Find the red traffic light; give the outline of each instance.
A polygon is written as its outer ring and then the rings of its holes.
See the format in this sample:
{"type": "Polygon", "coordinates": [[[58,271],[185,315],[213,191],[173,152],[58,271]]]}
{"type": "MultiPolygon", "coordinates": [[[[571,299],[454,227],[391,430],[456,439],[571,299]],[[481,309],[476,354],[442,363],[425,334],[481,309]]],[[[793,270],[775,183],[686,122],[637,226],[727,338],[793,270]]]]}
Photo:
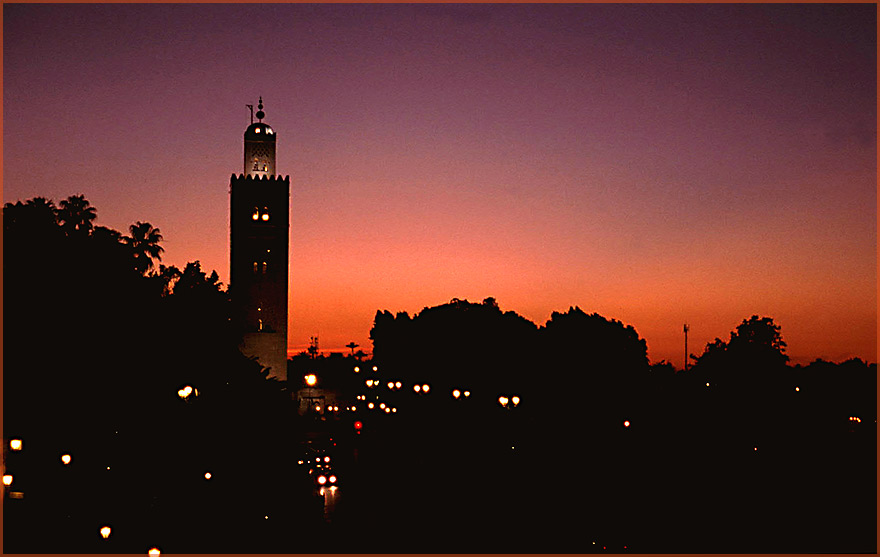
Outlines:
{"type": "Polygon", "coordinates": [[[362,422],[360,421],[355,421],[354,424],[354,428],[357,430],[361,430],[363,426],[362,422]]]}

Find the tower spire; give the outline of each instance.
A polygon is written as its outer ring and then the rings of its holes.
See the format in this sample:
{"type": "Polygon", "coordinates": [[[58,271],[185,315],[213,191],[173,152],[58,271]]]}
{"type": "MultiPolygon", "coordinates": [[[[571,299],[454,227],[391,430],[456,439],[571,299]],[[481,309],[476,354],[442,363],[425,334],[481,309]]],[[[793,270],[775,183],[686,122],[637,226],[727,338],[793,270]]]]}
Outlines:
{"type": "Polygon", "coordinates": [[[257,105],[258,110],[256,114],[256,115],[260,122],[261,122],[265,115],[263,111],[262,97],[260,95],[258,106],[257,105]]]}

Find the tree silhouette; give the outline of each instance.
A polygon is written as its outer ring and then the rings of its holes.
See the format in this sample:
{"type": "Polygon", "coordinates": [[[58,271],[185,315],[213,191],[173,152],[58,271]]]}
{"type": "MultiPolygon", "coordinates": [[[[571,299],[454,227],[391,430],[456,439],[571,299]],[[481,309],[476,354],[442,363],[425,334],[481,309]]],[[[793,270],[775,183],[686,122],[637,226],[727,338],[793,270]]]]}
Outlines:
{"type": "Polygon", "coordinates": [[[318,336],[310,336],[310,342],[309,346],[307,350],[308,354],[313,358],[316,358],[319,352],[318,341],[318,336]]]}
{"type": "Polygon", "coordinates": [[[93,229],[93,222],[96,217],[96,209],[90,205],[89,201],[85,199],[84,194],[70,196],[59,202],[58,221],[65,233],[69,236],[88,234],[93,229]]]}
{"type": "Polygon", "coordinates": [[[131,248],[133,252],[135,260],[135,267],[141,274],[145,274],[154,267],[154,260],[161,260],[161,254],[164,250],[159,244],[163,238],[158,228],[154,228],[150,223],[138,221],[130,227],[130,236],[125,237],[124,240],[131,248]]]}

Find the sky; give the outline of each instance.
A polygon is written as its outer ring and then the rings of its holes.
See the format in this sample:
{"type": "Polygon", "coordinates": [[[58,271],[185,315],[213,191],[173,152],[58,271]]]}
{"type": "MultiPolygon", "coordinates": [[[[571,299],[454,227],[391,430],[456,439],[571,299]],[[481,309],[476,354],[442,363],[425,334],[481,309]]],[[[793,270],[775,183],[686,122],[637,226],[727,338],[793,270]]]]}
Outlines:
{"type": "Polygon", "coordinates": [[[877,82],[876,5],[432,4],[3,4],[3,202],[84,194],[97,210],[97,224],[126,232],[134,221],[149,221],[164,234],[162,263],[180,266],[195,260],[229,281],[229,178],[243,171],[243,134],[259,95],[277,136],[277,172],[291,177],[289,354],[299,353],[316,334],[322,351],[344,351],[350,341],[371,352],[369,333],[376,310],[416,312],[458,298],[476,302],[494,296],[503,311],[514,311],[539,325],[572,306],[632,325],[647,342],[650,360],[684,365],[683,323],[689,323],[688,351],[695,354],[752,315],[769,316],[781,327],[791,361],[877,359],[877,82]]]}

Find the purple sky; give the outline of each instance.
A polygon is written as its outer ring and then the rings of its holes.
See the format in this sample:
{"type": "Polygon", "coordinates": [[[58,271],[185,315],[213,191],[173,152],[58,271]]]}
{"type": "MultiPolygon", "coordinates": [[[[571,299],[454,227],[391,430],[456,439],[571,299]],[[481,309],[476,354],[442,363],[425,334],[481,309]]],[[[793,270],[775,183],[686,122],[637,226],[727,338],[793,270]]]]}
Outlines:
{"type": "Polygon", "coordinates": [[[299,352],[316,333],[323,349],[341,350],[351,340],[370,350],[368,334],[376,309],[416,312],[456,297],[479,301],[488,296],[539,324],[572,305],[632,324],[648,342],[650,359],[683,364],[682,322],[689,322],[691,353],[753,314],[772,316],[780,326],[794,362],[857,356],[876,362],[876,5],[572,5],[328,5],[4,4],[3,199],[9,201],[83,193],[98,210],[98,223],[124,231],[136,220],[148,220],[164,233],[165,263],[181,266],[196,258],[228,280],[228,176],[242,171],[242,137],[252,104],[263,95],[267,121],[278,131],[278,171],[291,177],[290,352],[299,352]]]}

